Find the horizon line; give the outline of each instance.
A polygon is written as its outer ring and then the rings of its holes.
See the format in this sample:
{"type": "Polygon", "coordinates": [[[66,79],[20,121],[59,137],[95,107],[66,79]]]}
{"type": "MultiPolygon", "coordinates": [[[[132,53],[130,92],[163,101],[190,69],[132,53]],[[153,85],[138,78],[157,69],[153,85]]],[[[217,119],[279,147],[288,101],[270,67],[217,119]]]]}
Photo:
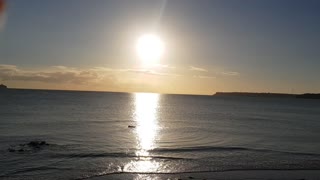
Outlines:
{"type": "Polygon", "coordinates": [[[99,90],[88,90],[70,89],[54,89],[36,88],[18,88],[20,87],[10,88],[8,86],[8,89],[15,90],[37,90],[42,91],[62,91],[81,92],[92,92],[111,93],[125,93],[129,94],[140,93],[150,93],[168,95],[182,95],[201,96],[212,96],[217,94],[218,93],[226,93],[230,94],[235,93],[241,93],[246,94],[244,93],[259,94],[273,94],[290,95],[294,95],[313,94],[320,94],[320,92],[312,92],[294,93],[273,92],[259,92],[241,91],[218,91],[214,92],[211,94],[194,94],[176,93],[165,93],[146,91],[131,91],[133,92],[125,91],[117,91],[99,90]]]}

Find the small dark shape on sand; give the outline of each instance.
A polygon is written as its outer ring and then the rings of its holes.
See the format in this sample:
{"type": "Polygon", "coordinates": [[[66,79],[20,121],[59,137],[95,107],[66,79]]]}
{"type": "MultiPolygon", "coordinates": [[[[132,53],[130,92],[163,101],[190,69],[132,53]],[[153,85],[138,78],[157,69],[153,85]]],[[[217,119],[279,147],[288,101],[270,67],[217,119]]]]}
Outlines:
{"type": "Polygon", "coordinates": [[[30,141],[29,143],[23,144],[19,144],[18,146],[14,147],[12,147],[8,148],[8,151],[11,152],[20,152],[31,151],[35,151],[45,148],[43,147],[50,145],[45,141],[30,141]]]}
{"type": "Polygon", "coordinates": [[[128,124],[128,128],[135,128],[137,126],[129,125],[128,124]]]}

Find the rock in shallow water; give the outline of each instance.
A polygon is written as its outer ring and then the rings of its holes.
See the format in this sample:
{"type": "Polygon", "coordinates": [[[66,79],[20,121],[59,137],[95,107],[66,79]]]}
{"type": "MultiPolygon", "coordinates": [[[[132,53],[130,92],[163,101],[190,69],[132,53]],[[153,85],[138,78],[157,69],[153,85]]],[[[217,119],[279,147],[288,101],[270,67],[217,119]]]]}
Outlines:
{"type": "Polygon", "coordinates": [[[18,152],[33,151],[40,150],[49,145],[46,141],[30,141],[29,143],[21,144],[19,144],[19,145],[8,148],[8,151],[11,152],[18,152]]]}
{"type": "Polygon", "coordinates": [[[35,147],[36,148],[44,146],[49,145],[46,141],[32,141],[27,144],[21,144],[23,145],[27,145],[31,147],[35,147]]]}

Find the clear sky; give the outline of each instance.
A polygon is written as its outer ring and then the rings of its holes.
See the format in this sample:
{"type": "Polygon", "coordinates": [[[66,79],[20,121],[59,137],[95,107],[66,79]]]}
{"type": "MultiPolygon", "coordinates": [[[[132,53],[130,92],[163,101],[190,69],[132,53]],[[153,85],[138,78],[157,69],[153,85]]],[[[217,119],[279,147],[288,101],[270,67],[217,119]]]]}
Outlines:
{"type": "Polygon", "coordinates": [[[21,88],[88,90],[134,92],[149,92],[195,94],[211,94],[217,91],[243,91],[291,93],[320,92],[320,0],[267,0],[263,1],[253,0],[108,0],[7,0],[3,11],[0,15],[0,83],[4,83],[10,87],[21,88]],[[135,50],[137,38],[146,33],[156,34],[165,43],[165,51],[157,63],[146,66],[142,64],[135,50]]]}

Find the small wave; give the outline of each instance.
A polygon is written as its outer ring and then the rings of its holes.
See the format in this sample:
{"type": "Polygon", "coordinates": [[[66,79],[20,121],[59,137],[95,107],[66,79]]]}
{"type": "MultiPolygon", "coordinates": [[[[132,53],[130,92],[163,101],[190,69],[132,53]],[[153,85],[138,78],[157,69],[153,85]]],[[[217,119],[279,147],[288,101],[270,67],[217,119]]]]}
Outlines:
{"type": "Polygon", "coordinates": [[[316,156],[320,156],[320,154],[312,153],[293,152],[279,151],[275,150],[263,149],[259,149],[240,147],[233,147],[205,146],[200,146],[196,147],[191,147],[173,148],[157,148],[149,151],[149,152],[162,153],[166,153],[185,152],[202,152],[206,151],[210,152],[217,151],[242,151],[261,152],[280,153],[296,155],[303,155],[316,156]]]}
{"type": "Polygon", "coordinates": [[[174,148],[175,149],[167,148],[157,148],[149,151],[152,152],[189,152],[206,151],[246,151],[250,150],[249,148],[237,147],[220,147],[204,146],[201,146],[197,147],[192,147],[174,148]]]}
{"type": "Polygon", "coordinates": [[[63,170],[68,171],[73,170],[72,168],[52,167],[46,166],[42,166],[40,167],[36,167],[28,168],[17,170],[13,172],[8,173],[0,176],[1,177],[11,177],[11,176],[25,173],[37,171],[47,171],[56,170],[60,171],[63,170]]]}
{"type": "Polygon", "coordinates": [[[80,153],[74,154],[68,153],[70,154],[57,154],[50,156],[53,158],[109,158],[107,157],[116,158],[149,158],[153,159],[176,160],[187,160],[187,158],[182,158],[166,156],[138,156],[134,154],[122,153],[80,153]]]}
{"type": "Polygon", "coordinates": [[[306,169],[298,169],[300,168],[294,169],[285,169],[269,168],[271,169],[265,168],[258,168],[254,169],[236,169],[218,170],[212,170],[194,171],[185,171],[179,172],[181,171],[173,172],[125,172],[127,171],[119,172],[121,171],[108,172],[96,174],[89,176],[77,178],[73,179],[76,180],[82,180],[89,179],[97,177],[101,177],[113,175],[122,174],[142,174],[147,175],[145,174],[154,175],[162,175],[173,174],[171,175],[178,174],[191,174],[210,173],[228,172],[241,171],[239,172],[244,171],[294,171],[305,170],[318,171],[319,169],[320,168],[306,169]]]}
{"type": "Polygon", "coordinates": [[[62,154],[56,154],[51,156],[51,157],[56,158],[91,158],[108,157],[132,157],[134,156],[129,154],[123,153],[64,153],[62,154]]]}

